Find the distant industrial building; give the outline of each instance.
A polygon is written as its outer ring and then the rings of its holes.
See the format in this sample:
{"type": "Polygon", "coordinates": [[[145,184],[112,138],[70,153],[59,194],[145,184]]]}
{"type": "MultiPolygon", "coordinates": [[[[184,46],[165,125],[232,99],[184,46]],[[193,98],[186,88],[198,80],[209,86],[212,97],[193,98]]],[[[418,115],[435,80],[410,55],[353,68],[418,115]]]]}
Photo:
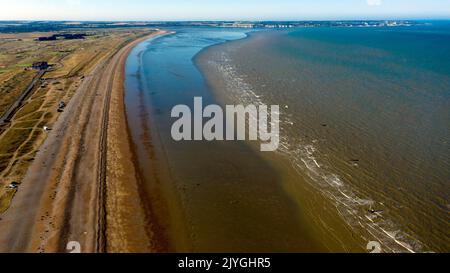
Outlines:
{"type": "Polygon", "coordinates": [[[57,39],[56,36],[51,36],[49,37],[40,37],[35,40],[39,41],[55,41],[57,39]]]}
{"type": "Polygon", "coordinates": [[[35,40],[38,41],[54,41],[60,39],[70,40],[79,39],[85,39],[86,33],[79,33],[73,34],[67,33],[65,34],[56,34],[51,36],[45,37],[40,37],[35,40]]]}
{"type": "Polygon", "coordinates": [[[49,62],[36,62],[32,64],[32,68],[38,70],[45,70],[49,68],[51,66],[47,63],[49,62]]]}

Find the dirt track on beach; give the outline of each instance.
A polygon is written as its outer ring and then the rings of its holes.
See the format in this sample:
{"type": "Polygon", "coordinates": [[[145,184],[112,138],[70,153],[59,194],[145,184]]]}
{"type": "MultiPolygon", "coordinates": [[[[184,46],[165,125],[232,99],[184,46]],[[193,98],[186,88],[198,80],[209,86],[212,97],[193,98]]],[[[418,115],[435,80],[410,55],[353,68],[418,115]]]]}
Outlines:
{"type": "Polygon", "coordinates": [[[126,45],[110,58],[102,62],[89,74],[58,120],[39,151],[8,211],[0,217],[0,252],[67,252],[66,247],[68,242],[74,241],[80,244],[82,252],[142,252],[152,251],[152,233],[146,225],[145,212],[140,202],[137,182],[126,125],[126,120],[123,102],[124,67],[127,56],[133,47],[152,36],[160,35],[165,32],[160,31],[139,39],[126,45]],[[144,240],[149,243],[133,243],[144,240]]]}

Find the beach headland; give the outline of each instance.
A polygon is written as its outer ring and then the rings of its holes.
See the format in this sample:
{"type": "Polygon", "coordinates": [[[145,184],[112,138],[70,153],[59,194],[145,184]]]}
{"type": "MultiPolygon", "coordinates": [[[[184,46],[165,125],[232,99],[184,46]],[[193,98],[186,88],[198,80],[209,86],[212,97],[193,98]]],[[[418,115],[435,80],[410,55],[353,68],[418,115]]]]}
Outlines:
{"type": "Polygon", "coordinates": [[[125,61],[132,48],[144,40],[163,34],[163,31],[148,30],[146,34],[136,38],[127,40],[110,51],[85,77],[64,111],[54,124],[23,179],[21,186],[8,210],[0,217],[0,252],[69,252],[66,248],[69,242],[74,242],[81,247],[80,252],[128,251],[132,252],[149,251],[153,246],[138,244],[144,248],[136,248],[131,237],[138,238],[148,237],[145,231],[137,230],[142,220],[138,203],[132,205],[133,200],[140,200],[133,191],[136,182],[127,148],[128,141],[125,118],[123,110],[123,74],[125,61]],[[130,198],[121,199],[120,187],[125,185],[115,182],[123,177],[130,198]],[[122,160],[120,166],[130,168],[128,177],[124,177],[114,159],[122,160]],[[122,209],[118,209],[125,202],[133,211],[122,218],[122,209]],[[116,149],[112,154],[107,149],[116,149]],[[117,194],[117,198],[111,198],[112,194],[117,194]],[[115,229],[107,230],[111,224],[115,229]],[[108,217],[109,213],[117,215],[108,217]]]}

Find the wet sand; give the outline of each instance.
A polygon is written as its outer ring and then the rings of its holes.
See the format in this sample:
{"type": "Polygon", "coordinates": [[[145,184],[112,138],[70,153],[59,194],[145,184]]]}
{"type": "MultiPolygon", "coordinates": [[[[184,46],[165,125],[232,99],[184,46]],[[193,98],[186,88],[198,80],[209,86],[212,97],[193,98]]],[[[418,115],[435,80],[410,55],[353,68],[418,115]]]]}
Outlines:
{"type": "MultiPolygon", "coordinates": [[[[120,252],[125,253],[134,252],[163,252],[167,250],[164,234],[160,227],[153,221],[154,217],[152,211],[151,202],[145,194],[142,183],[142,176],[138,170],[132,141],[130,137],[125,108],[124,99],[124,79],[126,58],[122,58],[119,65],[120,71],[114,82],[114,91],[111,98],[111,109],[109,114],[110,118],[108,127],[107,172],[107,230],[107,252],[120,252]]],[[[156,34],[151,36],[151,38],[166,34],[164,31],[160,31],[156,34]]],[[[143,41],[144,39],[135,42],[134,45],[143,41]]]]}

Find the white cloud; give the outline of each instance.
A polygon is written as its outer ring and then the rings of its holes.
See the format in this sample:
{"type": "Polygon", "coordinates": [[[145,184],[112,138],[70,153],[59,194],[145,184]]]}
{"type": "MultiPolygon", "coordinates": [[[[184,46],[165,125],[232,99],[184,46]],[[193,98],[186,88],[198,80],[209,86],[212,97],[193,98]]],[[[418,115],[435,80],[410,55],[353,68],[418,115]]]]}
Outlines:
{"type": "Polygon", "coordinates": [[[382,4],[382,0],[366,0],[368,5],[371,6],[381,6],[382,4]]]}

